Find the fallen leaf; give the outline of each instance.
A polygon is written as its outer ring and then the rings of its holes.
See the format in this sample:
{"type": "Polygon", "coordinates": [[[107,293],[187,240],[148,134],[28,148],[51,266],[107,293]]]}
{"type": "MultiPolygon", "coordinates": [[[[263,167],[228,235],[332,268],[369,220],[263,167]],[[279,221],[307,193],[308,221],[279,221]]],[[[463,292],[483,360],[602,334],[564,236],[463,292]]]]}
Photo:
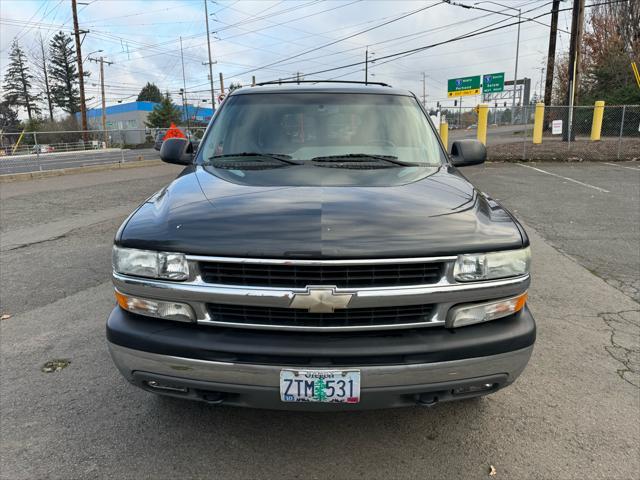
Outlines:
{"type": "Polygon", "coordinates": [[[6,320],[11,318],[13,316],[10,314],[3,314],[1,315],[0,316],[0,320],[6,320]]]}
{"type": "Polygon", "coordinates": [[[490,465],[489,477],[490,476],[495,476],[497,473],[496,468],[492,465],[490,465]]]}
{"type": "Polygon", "coordinates": [[[46,373],[50,373],[59,371],[67,367],[71,363],[70,360],[62,359],[55,359],[45,363],[42,368],[42,372],[46,373]]]}

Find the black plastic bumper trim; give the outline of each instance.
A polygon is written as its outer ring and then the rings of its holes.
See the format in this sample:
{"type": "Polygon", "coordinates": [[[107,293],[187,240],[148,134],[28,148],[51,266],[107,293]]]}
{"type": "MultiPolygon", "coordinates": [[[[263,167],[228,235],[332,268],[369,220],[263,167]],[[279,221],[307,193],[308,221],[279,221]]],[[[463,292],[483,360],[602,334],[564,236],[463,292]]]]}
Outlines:
{"type": "Polygon", "coordinates": [[[109,342],[128,348],[157,354],[212,361],[282,365],[378,365],[441,362],[500,354],[529,347],[536,341],[536,323],[527,307],[516,315],[487,323],[454,329],[430,328],[409,330],[330,333],[285,332],[223,328],[167,321],[139,316],[115,307],[107,322],[107,338],[109,342]]]}

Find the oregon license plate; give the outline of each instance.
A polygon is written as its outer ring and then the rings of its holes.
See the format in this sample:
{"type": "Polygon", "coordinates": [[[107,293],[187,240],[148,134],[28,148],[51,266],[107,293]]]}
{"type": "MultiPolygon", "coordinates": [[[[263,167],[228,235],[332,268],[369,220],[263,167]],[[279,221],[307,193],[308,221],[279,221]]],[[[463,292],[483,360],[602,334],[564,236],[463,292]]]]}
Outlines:
{"type": "Polygon", "coordinates": [[[315,402],[338,403],[358,403],[360,399],[360,370],[352,370],[339,371],[331,370],[297,370],[283,369],[280,373],[280,393],[282,402],[315,402]]]}

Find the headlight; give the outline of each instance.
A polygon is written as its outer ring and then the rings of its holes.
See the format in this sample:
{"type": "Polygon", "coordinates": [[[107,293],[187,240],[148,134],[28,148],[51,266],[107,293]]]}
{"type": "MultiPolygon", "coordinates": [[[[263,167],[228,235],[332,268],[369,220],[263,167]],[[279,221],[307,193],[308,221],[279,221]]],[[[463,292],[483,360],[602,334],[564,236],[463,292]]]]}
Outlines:
{"type": "Polygon", "coordinates": [[[188,278],[189,274],[188,264],[184,255],[179,253],[160,252],[127,248],[122,248],[114,245],[112,256],[113,268],[115,272],[127,275],[172,280],[184,280],[188,278]]]}
{"type": "Polygon", "coordinates": [[[529,247],[524,249],[478,254],[467,254],[458,256],[454,269],[454,277],[458,282],[475,281],[509,277],[523,275],[529,272],[530,262],[531,256],[529,247]]]}

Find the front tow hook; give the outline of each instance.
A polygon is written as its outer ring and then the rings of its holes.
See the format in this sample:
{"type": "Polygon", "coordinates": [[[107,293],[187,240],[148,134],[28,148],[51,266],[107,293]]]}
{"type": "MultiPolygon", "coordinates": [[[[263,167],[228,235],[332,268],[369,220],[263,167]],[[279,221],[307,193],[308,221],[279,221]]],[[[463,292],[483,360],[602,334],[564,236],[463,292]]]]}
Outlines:
{"type": "Polygon", "coordinates": [[[416,403],[421,406],[430,408],[436,406],[439,400],[438,394],[427,393],[423,393],[418,396],[416,403]]]}
{"type": "Polygon", "coordinates": [[[203,401],[210,405],[215,406],[219,406],[223,404],[225,400],[225,395],[220,392],[202,392],[202,397],[203,401]]]}

